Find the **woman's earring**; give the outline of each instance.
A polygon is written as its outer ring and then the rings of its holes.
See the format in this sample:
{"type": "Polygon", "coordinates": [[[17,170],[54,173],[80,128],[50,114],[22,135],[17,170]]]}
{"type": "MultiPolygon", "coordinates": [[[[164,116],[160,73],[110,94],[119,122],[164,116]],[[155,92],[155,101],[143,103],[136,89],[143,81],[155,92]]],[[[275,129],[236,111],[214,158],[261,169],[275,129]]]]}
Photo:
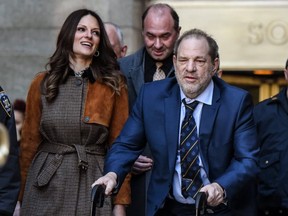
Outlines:
{"type": "Polygon", "coordinates": [[[98,57],[100,54],[101,53],[97,50],[94,55],[96,57],[98,57]]]}

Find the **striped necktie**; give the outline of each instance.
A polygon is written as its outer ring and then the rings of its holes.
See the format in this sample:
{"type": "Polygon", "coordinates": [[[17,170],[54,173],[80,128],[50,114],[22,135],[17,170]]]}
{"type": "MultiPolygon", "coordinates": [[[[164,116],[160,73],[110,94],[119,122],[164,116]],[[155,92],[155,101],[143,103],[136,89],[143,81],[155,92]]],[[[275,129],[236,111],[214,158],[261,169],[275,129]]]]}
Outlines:
{"type": "Polygon", "coordinates": [[[185,99],[182,100],[185,106],[185,117],[182,123],[181,131],[180,144],[181,167],[182,185],[182,195],[186,198],[189,196],[195,199],[195,196],[202,186],[202,180],[200,175],[199,156],[199,139],[197,133],[197,127],[193,116],[193,112],[199,102],[195,101],[187,105],[185,99]]]}
{"type": "Polygon", "coordinates": [[[156,70],[153,76],[153,81],[165,79],[166,75],[165,77],[165,73],[161,68],[163,64],[162,62],[156,62],[156,70]]]}

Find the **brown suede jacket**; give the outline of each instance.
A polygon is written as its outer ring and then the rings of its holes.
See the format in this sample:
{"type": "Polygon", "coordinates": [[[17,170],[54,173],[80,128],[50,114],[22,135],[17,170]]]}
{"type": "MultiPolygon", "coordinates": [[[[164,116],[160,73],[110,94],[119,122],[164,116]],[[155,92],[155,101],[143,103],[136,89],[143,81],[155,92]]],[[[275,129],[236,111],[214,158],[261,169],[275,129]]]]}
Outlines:
{"type": "MultiPolygon", "coordinates": [[[[111,88],[104,84],[96,81],[93,84],[89,82],[86,100],[84,116],[89,116],[89,121],[84,123],[97,123],[109,127],[109,145],[113,144],[112,143],[119,134],[128,116],[128,95],[126,87],[122,87],[120,95],[114,94],[111,88]],[[95,97],[95,92],[97,92],[97,97],[95,97]],[[114,105],[110,104],[114,102],[114,105]]],[[[41,72],[34,78],[30,86],[27,98],[26,112],[25,119],[22,131],[23,135],[20,146],[21,151],[26,153],[20,155],[21,174],[22,179],[21,184],[21,189],[19,197],[20,202],[22,200],[28,169],[37,151],[37,149],[41,141],[41,136],[39,131],[39,127],[41,118],[41,93],[40,89],[41,83],[46,73],[45,72],[41,72]],[[25,134],[29,134],[26,137],[25,134]]],[[[114,200],[114,204],[120,204],[127,205],[131,203],[130,181],[131,175],[128,174],[119,192],[114,200]]]]}

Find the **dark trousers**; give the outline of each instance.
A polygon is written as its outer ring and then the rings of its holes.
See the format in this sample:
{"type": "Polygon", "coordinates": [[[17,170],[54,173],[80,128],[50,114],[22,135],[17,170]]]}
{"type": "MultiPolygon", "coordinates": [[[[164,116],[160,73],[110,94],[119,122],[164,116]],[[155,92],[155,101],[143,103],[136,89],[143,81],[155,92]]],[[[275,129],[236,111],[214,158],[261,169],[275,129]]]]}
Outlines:
{"type": "Polygon", "coordinates": [[[286,208],[268,208],[264,209],[259,209],[258,212],[258,216],[287,216],[288,214],[288,209],[286,208]]]}
{"type": "MultiPolygon", "coordinates": [[[[167,198],[165,202],[164,207],[158,210],[155,216],[196,216],[196,209],[194,204],[184,204],[180,203],[175,200],[167,198]]],[[[207,211],[203,214],[197,214],[199,215],[228,216],[232,216],[231,210],[226,206],[222,204],[216,207],[207,207],[207,211]]]]}
{"type": "MultiPolygon", "coordinates": [[[[131,181],[130,186],[131,184],[131,203],[127,209],[127,216],[136,216],[134,215],[141,216],[145,216],[146,214],[147,195],[148,183],[150,179],[151,171],[147,171],[147,172],[137,175],[132,175],[131,181]]],[[[151,158],[151,154],[150,150],[147,145],[142,155],[145,155],[151,158]]]]}
{"type": "Polygon", "coordinates": [[[145,173],[138,175],[132,175],[130,186],[131,186],[131,203],[127,209],[127,216],[136,216],[134,215],[141,216],[145,216],[146,214],[146,182],[147,174],[145,173]]]}

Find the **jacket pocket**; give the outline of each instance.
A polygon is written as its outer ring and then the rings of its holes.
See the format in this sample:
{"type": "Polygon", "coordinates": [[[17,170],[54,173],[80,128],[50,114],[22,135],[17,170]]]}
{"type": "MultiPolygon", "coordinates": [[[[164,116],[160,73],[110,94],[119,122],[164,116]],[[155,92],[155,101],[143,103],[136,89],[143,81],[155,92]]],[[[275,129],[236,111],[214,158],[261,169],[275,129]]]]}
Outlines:
{"type": "Polygon", "coordinates": [[[280,153],[278,152],[275,152],[271,153],[267,155],[260,157],[260,164],[259,164],[261,169],[265,169],[271,167],[269,166],[273,166],[273,164],[279,163],[280,159],[280,153]]]}
{"type": "Polygon", "coordinates": [[[261,194],[266,196],[274,192],[274,191],[278,184],[279,180],[280,160],[280,152],[274,152],[260,157],[259,165],[261,170],[260,169],[259,178],[259,191],[261,194]]]}

